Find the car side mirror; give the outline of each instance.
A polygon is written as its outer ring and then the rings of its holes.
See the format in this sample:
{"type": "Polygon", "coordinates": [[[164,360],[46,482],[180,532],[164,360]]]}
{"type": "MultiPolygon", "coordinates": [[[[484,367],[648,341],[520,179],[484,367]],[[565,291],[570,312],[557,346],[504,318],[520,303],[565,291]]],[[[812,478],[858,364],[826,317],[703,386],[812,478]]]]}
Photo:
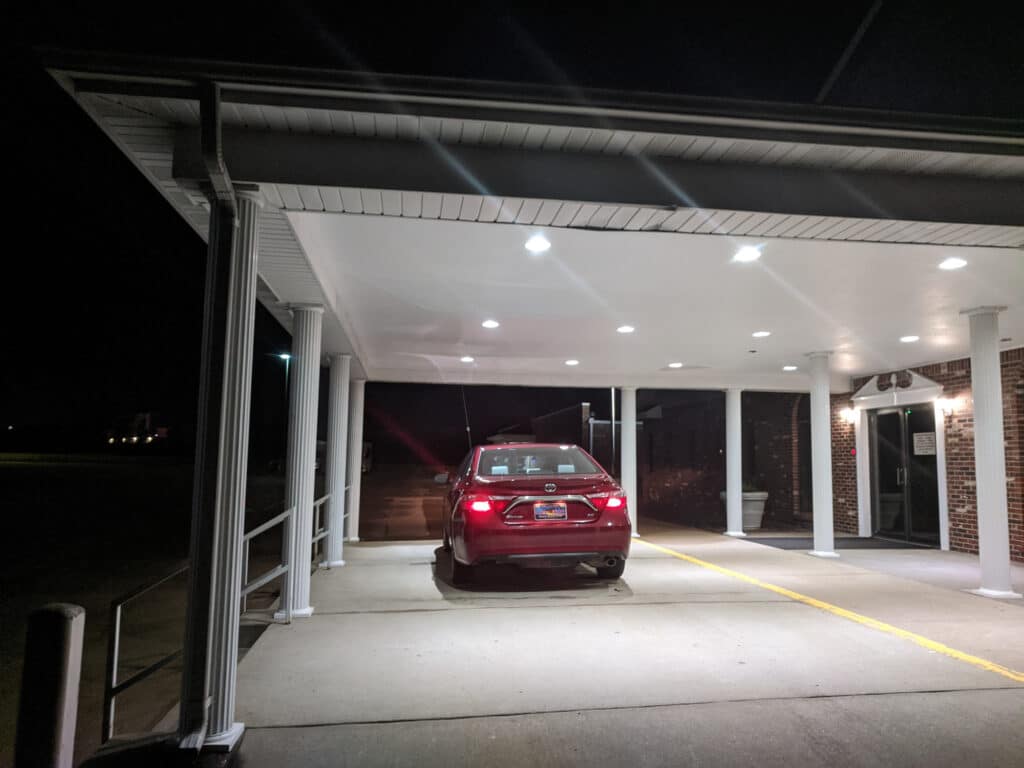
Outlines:
{"type": "Polygon", "coordinates": [[[439,473],[434,476],[434,483],[441,485],[447,485],[450,481],[450,475],[447,473],[439,473]]]}

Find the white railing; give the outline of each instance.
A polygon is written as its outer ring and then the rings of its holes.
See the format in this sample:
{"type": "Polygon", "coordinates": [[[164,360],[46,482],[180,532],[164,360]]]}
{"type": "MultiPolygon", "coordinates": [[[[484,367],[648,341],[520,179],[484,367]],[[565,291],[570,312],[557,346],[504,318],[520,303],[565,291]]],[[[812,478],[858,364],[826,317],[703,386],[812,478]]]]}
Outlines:
{"type": "Polygon", "coordinates": [[[323,520],[323,510],[326,503],[330,498],[330,494],[326,494],[313,502],[313,528],[311,558],[311,566],[314,571],[317,567],[321,558],[322,545],[319,543],[330,534],[330,529],[329,522],[323,520]]]}
{"type": "Polygon", "coordinates": [[[291,599],[293,572],[291,565],[291,546],[294,536],[295,507],[292,507],[258,526],[243,536],[241,607],[243,614],[247,609],[247,598],[249,594],[275,579],[284,576],[280,593],[280,610],[284,615],[286,624],[291,622],[291,599]],[[251,581],[248,580],[250,545],[251,540],[284,522],[284,533],[282,537],[281,560],[277,565],[251,581]]]}
{"type": "Polygon", "coordinates": [[[115,722],[115,698],[127,689],[139,683],[182,656],[183,649],[179,648],[132,674],[122,681],[118,681],[118,670],[120,658],[121,620],[124,606],[174,578],[188,571],[190,565],[184,564],[155,580],[111,601],[106,673],[104,683],[104,698],[101,731],[101,743],[105,743],[113,737],[115,722]]]}

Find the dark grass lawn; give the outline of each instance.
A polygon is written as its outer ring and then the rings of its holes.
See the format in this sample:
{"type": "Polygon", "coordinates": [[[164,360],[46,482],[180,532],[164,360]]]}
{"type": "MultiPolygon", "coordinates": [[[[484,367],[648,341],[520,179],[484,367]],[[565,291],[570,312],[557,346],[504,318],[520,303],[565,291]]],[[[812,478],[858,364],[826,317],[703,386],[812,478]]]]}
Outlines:
{"type": "MultiPolygon", "coordinates": [[[[193,468],[189,460],[92,457],[52,457],[0,454],[0,508],[4,529],[0,567],[0,767],[12,765],[26,616],[32,608],[54,601],[78,603],[86,608],[86,632],[76,747],[76,762],[91,753],[99,744],[109,605],[111,600],[173,569],[187,557],[193,468]]],[[[185,612],[185,577],[179,577],[124,611],[121,677],[180,646],[185,612]]],[[[118,731],[135,732],[151,729],[177,702],[180,670],[172,665],[125,695],[118,708],[118,731]]],[[[265,476],[250,478],[247,529],[280,511],[284,477],[265,476]]],[[[265,548],[272,554],[279,543],[268,539],[254,553],[258,558],[265,548]]]]}

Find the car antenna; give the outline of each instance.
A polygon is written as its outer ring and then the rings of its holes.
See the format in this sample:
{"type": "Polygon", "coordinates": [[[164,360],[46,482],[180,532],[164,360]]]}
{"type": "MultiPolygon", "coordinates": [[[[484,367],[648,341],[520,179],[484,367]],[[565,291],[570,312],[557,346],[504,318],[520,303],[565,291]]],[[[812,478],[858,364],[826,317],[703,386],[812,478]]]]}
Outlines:
{"type": "Polygon", "coordinates": [[[464,415],[466,432],[469,449],[472,450],[473,446],[471,434],[471,430],[468,412],[468,408],[466,398],[464,385],[460,385],[464,415]]]}

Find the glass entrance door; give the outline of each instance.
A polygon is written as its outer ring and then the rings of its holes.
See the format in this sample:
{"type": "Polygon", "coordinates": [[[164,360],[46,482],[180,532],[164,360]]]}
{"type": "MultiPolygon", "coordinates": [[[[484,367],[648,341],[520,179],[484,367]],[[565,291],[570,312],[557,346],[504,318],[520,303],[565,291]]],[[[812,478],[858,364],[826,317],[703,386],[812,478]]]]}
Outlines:
{"type": "Polygon", "coordinates": [[[873,497],[872,501],[873,529],[877,535],[936,546],[939,542],[937,467],[934,408],[928,403],[897,408],[881,409],[869,413],[873,497]]]}

